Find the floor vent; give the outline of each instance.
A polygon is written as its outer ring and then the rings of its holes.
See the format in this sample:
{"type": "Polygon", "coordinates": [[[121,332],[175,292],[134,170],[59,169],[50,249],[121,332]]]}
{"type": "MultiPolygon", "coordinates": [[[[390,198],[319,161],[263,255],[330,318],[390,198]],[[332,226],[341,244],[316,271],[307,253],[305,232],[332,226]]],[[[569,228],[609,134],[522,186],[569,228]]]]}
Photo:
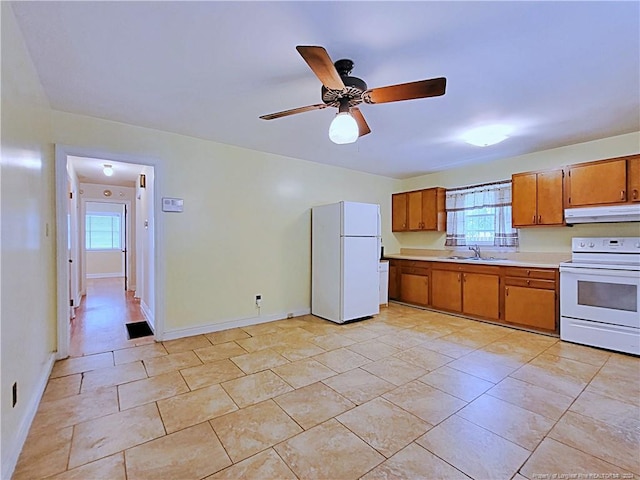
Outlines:
{"type": "Polygon", "coordinates": [[[141,322],[127,323],[126,326],[128,333],[129,339],[139,338],[153,335],[153,332],[146,321],[141,322]]]}

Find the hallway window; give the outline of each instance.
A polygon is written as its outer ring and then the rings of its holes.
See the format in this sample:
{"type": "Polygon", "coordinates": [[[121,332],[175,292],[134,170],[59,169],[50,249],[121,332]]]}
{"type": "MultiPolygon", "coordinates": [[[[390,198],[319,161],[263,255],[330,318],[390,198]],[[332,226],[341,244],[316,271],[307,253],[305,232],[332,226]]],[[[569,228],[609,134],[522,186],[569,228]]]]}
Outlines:
{"type": "Polygon", "coordinates": [[[86,250],[121,250],[121,215],[118,213],[94,212],[86,213],[86,224],[85,228],[86,236],[86,250]]]}

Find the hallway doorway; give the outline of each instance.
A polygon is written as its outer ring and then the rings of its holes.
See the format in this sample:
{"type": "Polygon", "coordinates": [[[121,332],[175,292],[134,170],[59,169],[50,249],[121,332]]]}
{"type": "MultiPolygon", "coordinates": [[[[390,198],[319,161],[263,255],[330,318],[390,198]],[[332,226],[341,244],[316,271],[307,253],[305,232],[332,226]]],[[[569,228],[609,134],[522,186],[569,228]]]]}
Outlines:
{"type": "Polygon", "coordinates": [[[114,277],[112,278],[93,278],[87,279],[87,290],[82,302],[76,310],[76,315],[71,324],[71,331],[69,352],[70,356],[80,356],[110,351],[154,342],[153,335],[129,340],[127,332],[126,324],[146,321],[140,306],[140,301],[134,297],[133,292],[124,290],[124,277],[114,277]]]}
{"type": "Polygon", "coordinates": [[[57,359],[127,347],[160,338],[164,323],[162,312],[156,311],[157,281],[156,225],[159,220],[155,208],[156,200],[155,187],[156,167],[154,161],[124,158],[117,155],[97,155],[85,149],[56,145],[56,182],[57,272],[58,325],[57,359]],[[145,336],[132,341],[125,325],[145,321],[148,327],[145,336]]]}

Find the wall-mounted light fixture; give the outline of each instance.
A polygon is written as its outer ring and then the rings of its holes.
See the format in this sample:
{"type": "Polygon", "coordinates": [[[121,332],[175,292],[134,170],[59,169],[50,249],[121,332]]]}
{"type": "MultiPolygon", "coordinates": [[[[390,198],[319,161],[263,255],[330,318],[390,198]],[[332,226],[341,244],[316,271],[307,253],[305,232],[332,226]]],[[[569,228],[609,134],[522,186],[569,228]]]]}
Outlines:
{"type": "Polygon", "coordinates": [[[103,167],[103,171],[104,175],[109,177],[113,175],[114,171],[112,165],[108,164],[104,164],[103,167]]]}
{"type": "Polygon", "coordinates": [[[140,174],[139,177],[139,187],[142,188],[146,188],[146,175],[144,174],[140,174]]]}

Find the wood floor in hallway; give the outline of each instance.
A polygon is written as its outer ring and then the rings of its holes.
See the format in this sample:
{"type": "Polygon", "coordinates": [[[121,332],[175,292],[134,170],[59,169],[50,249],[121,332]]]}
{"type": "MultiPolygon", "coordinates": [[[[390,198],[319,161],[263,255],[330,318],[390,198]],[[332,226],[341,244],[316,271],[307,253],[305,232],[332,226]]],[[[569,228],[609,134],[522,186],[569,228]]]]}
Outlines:
{"type": "Polygon", "coordinates": [[[124,290],[124,277],[112,278],[87,279],[87,292],[76,312],[76,316],[71,322],[70,356],[80,356],[146,344],[153,343],[153,336],[129,340],[127,334],[126,323],[145,321],[138,299],[134,299],[133,292],[124,290]]]}

